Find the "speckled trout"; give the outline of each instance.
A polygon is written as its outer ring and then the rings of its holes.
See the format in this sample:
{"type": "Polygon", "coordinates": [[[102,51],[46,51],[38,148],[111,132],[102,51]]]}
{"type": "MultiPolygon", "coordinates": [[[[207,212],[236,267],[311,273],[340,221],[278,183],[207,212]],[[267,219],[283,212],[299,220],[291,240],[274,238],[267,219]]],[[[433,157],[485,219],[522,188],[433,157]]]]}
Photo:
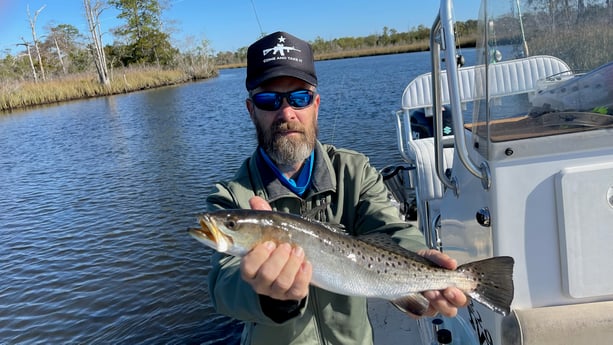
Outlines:
{"type": "Polygon", "coordinates": [[[268,211],[244,210],[222,210],[201,215],[198,220],[201,227],[189,229],[190,234],[204,244],[222,253],[240,257],[244,256],[257,244],[268,241],[302,247],[306,258],[312,263],[313,271],[311,284],[327,290],[344,295],[386,299],[402,310],[421,315],[427,307],[427,301],[420,293],[429,290],[440,290],[452,286],[457,287],[467,295],[491,309],[504,315],[509,313],[514,291],[512,278],[514,261],[511,257],[500,256],[464,264],[453,270],[443,268],[429,260],[396,244],[388,235],[382,234],[354,237],[330,225],[291,214],[268,211]]]}

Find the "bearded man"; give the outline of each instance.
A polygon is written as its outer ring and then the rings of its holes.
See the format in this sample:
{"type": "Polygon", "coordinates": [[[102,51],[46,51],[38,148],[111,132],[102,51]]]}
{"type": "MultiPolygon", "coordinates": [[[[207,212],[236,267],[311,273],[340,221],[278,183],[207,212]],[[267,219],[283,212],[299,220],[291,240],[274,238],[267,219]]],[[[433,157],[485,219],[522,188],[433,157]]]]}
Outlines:
{"type": "MultiPolygon", "coordinates": [[[[268,210],[298,214],[327,223],[341,224],[344,230],[354,236],[376,232],[390,233],[400,245],[417,252],[445,267],[455,270],[456,262],[438,251],[427,251],[420,231],[400,219],[398,212],[390,202],[381,176],[363,154],[319,142],[317,122],[320,99],[317,89],[317,79],[311,46],[306,42],[285,32],[276,32],[257,41],[248,48],[246,87],[249,95],[246,101],[246,107],[257,131],[258,146],[250,158],[246,159],[231,181],[216,184],[213,192],[207,199],[207,211],[238,208],[268,210]]],[[[209,275],[209,295],[216,311],[245,322],[241,344],[373,344],[372,331],[367,312],[367,300],[362,297],[339,295],[310,285],[314,257],[306,258],[302,249],[288,244],[268,241],[256,246],[243,258],[215,254],[212,259],[212,269],[209,275]]],[[[466,296],[455,287],[440,291],[429,291],[423,294],[429,300],[428,316],[438,312],[447,316],[455,315],[457,308],[467,304],[466,296]]]]}

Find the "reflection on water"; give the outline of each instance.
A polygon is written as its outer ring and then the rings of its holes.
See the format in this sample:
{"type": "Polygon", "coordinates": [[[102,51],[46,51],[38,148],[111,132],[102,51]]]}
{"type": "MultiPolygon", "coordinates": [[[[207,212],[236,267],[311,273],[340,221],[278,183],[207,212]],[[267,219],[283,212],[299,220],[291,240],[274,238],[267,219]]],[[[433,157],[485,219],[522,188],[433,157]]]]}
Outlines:
{"type": "MultiPolygon", "coordinates": [[[[195,215],[203,210],[205,198],[213,182],[230,177],[241,162],[255,147],[255,134],[244,107],[244,69],[225,70],[214,80],[124,95],[82,101],[15,113],[0,118],[0,273],[0,343],[70,343],[225,344],[238,342],[240,324],[215,314],[208,299],[206,278],[211,251],[187,235],[185,228],[195,225],[195,215]]],[[[323,141],[365,152],[377,168],[399,161],[392,110],[399,108],[401,91],[411,79],[427,70],[428,53],[417,53],[321,62],[317,63],[322,101],[320,112],[320,137],[323,141]]]]}

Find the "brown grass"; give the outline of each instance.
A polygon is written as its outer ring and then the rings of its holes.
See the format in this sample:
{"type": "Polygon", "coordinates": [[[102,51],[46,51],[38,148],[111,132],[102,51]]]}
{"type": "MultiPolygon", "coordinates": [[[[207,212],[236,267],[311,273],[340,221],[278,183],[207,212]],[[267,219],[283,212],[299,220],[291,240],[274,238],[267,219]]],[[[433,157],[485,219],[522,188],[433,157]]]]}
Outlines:
{"type": "MultiPolygon", "coordinates": [[[[92,74],[74,75],[42,82],[7,82],[0,85],[0,111],[6,111],[38,105],[51,104],[65,101],[123,93],[177,84],[199,79],[209,78],[217,75],[217,70],[199,74],[193,73],[189,74],[182,70],[167,70],[152,68],[130,68],[112,72],[110,88],[106,88],[99,83],[96,75],[92,74]]],[[[316,60],[325,60],[412,52],[425,51],[429,49],[427,41],[412,44],[360,49],[358,50],[323,53],[314,55],[316,60]]],[[[469,36],[459,44],[464,47],[475,45],[476,39],[469,36]]],[[[246,67],[239,63],[217,66],[218,69],[246,67]]]]}
{"type": "MultiPolygon", "coordinates": [[[[429,41],[421,41],[413,44],[403,45],[394,45],[382,47],[365,48],[352,50],[341,50],[334,52],[319,53],[315,52],[315,61],[351,58],[369,56],[380,55],[415,52],[425,51],[429,50],[429,41]]],[[[474,37],[468,37],[460,39],[459,46],[464,47],[474,47],[476,44],[476,36],[474,37]]],[[[246,67],[246,63],[236,63],[232,64],[220,65],[216,67],[221,69],[246,67]]]]}
{"type": "Polygon", "coordinates": [[[604,26],[601,30],[594,30],[592,26],[588,25],[558,30],[554,33],[544,33],[529,39],[528,44],[531,50],[531,55],[544,54],[553,55],[565,61],[575,70],[579,72],[583,72],[588,71],[608,62],[613,60],[613,28],[604,26]]]}
{"type": "MultiPolygon", "coordinates": [[[[115,71],[108,89],[99,83],[97,77],[91,74],[77,75],[41,82],[34,82],[6,83],[0,86],[0,111],[4,111],[38,105],[50,104],[65,101],[116,94],[182,83],[196,79],[180,70],[166,70],[151,68],[136,69],[132,68],[124,70],[115,71]]],[[[213,73],[210,77],[217,73],[213,73]]]]}

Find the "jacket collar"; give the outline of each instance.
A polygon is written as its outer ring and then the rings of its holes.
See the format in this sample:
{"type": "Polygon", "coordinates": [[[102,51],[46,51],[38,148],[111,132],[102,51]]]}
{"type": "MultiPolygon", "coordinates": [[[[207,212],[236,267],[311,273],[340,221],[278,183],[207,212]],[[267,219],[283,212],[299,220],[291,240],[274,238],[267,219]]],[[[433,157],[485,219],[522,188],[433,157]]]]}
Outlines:
{"type": "MultiPolygon", "coordinates": [[[[264,192],[264,195],[260,195],[269,201],[273,201],[285,197],[289,197],[300,198],[280,182],[267,164],[263,160],[257,149],[256,149],[252,156],[250,164],[251,176],[255,176],[256,190],[264,192]]],[[[306,199],[313,195],[328,191],[336,191],[336,175],[329,157],[323,145],[317,139],[314,150],[315,152],[314,156],[313,169],[310,186],[302,197],[306,199]]]]}

